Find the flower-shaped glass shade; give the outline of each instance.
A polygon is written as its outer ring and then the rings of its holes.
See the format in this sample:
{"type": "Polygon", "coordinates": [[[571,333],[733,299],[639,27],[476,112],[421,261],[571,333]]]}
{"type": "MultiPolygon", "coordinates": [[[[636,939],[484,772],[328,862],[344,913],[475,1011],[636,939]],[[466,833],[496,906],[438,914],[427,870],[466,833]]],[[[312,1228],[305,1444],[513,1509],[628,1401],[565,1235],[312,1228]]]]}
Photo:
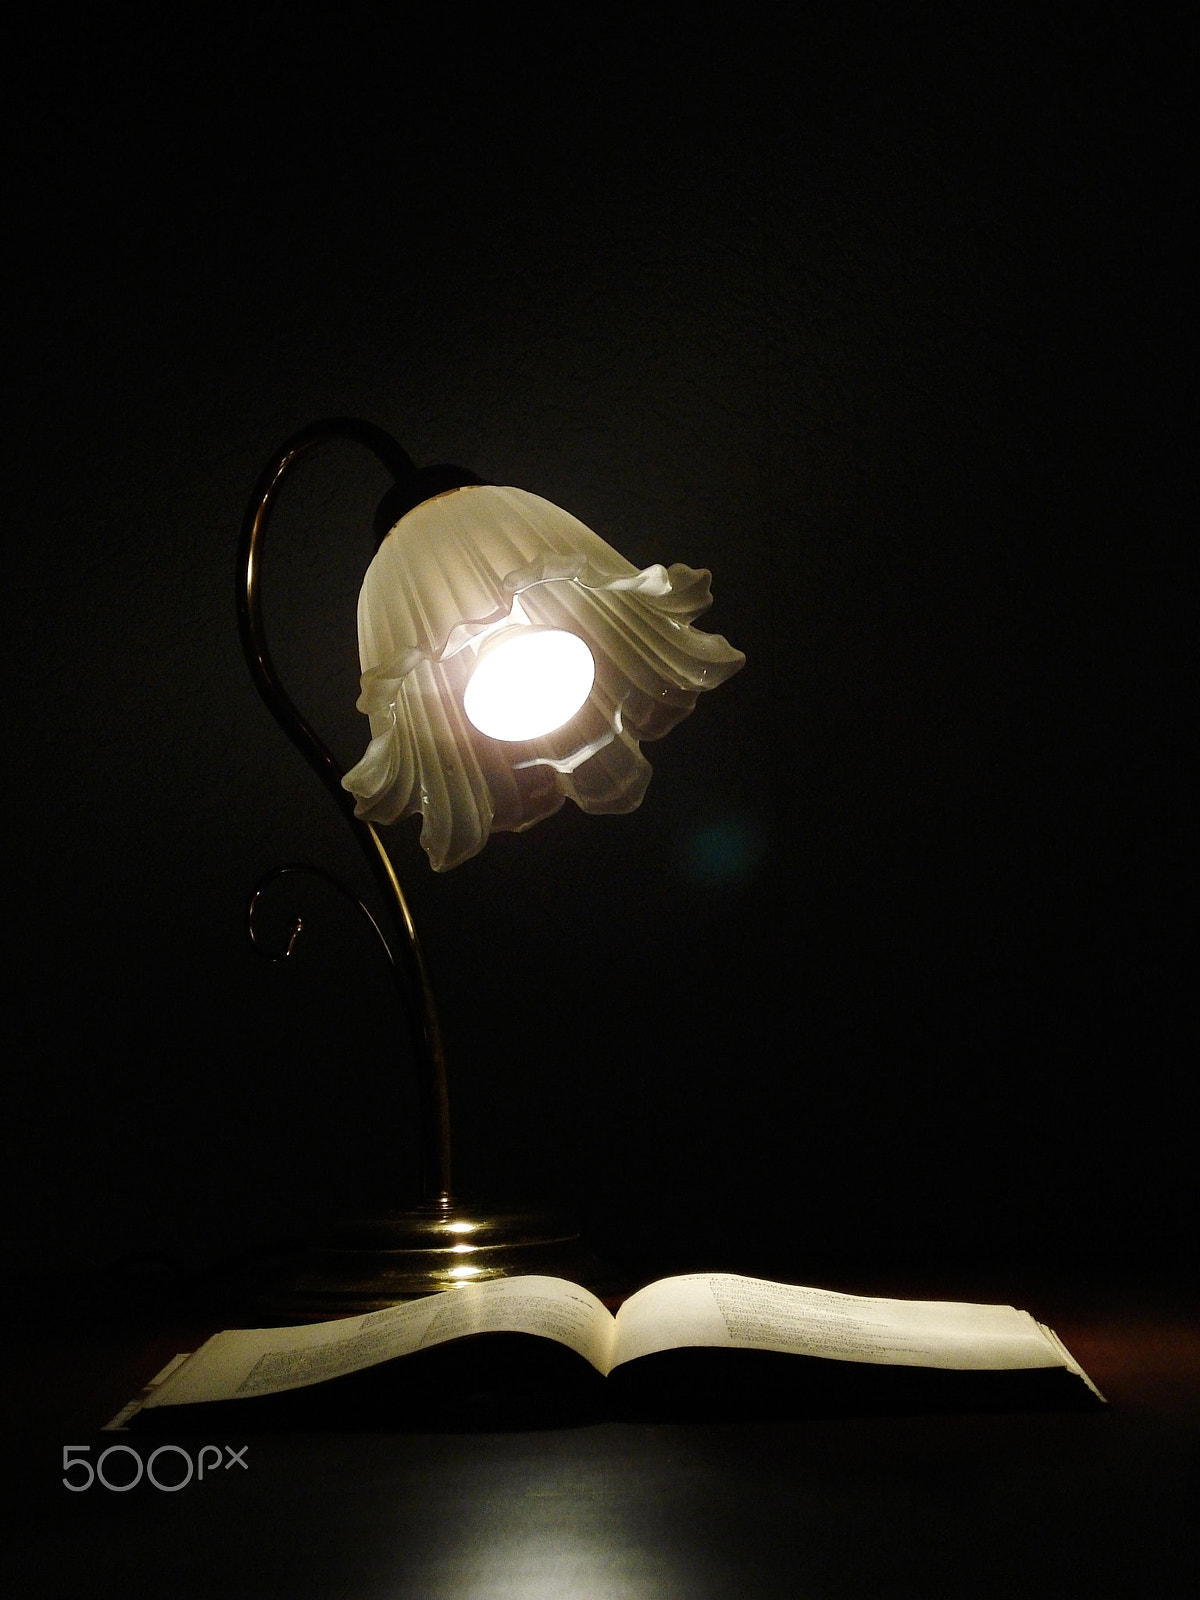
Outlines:
{"type": "Polygon", "coordinates": [[[342,779],[362,819],[384,825],[421,811],[421,841],[435,870],[450,869],[481,850],[492,830],[523,830],[556,811],[567,797],[588,812],[628,812],[638,807],[651,775],[640,741],[661,737],[692,710],[700,691],[715,687],[739,669],[746,658],[721,637],[690,626],[711,602],[709,573],[678,564],[637,569],[577,519],[538,496],[511,487],[469,486],[444,493],[413,508],[388,533],[367,573],[358,603],[362,693],[357,706],[370,717],[372,739],[361,761],[342,779]],[[594,678],[578,710],[550,732],[526,739],[496,738],[478,730],[463,707],[472,673],[516,630],[557,630],[584,640],[594,661],[594,678]]]}

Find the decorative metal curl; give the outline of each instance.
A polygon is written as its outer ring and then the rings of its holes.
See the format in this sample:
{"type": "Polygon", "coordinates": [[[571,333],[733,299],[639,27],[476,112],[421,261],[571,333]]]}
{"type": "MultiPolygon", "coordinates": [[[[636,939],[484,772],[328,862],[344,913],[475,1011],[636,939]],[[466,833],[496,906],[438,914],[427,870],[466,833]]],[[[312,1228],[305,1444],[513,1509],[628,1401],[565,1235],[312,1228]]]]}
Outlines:
{"type": "Polygon", "coordinates": [[[261,899],[273,884],[287,876],[303,873],[315,876],[332,887],[362,914],[372,930],[394,973],[398,971],[397,959],[380,925],[366,904],[355,896],[344,884],[322,868],[310,863],[286,863],[273,868],[262,877],[250,897],[246,908],[246,929],[250,944],[262,958],[272,962],[281,962],[291,956],[305,925],[302,916],[296,915],[285,945],[277,949],[270,949],[256,930],[255,918],[261,899]]]}

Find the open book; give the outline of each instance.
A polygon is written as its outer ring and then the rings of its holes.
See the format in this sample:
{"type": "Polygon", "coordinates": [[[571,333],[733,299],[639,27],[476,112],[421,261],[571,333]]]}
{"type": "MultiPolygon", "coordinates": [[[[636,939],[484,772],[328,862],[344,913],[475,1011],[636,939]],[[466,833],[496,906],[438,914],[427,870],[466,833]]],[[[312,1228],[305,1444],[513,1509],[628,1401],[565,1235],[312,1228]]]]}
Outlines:
{"type": "MultiPolygon", "coordinates": [[[[365,1315],[313,1326],[223,1331],[166,1370],[143,1398],[115,1420],[121,1425],[137,1410],[252,1399],[329,1383],[389,1362],[483,1334],[526,1335],[564,1347],[604,1377],[653,1372],[653,1389],[660,1394],[666,1356],[737,1351],[769,1353],[775,1379],[790,1366],[780,1356],[808,1358],[799,1365],[828,1377],[833,1367],[906,1369],[978,1375],[1047,1374],[1058,1386],[1090,1393],[1092,1404],[1103,1399],[1054,1333],[1014,1307],[862,1297],[726,1274],[699,1273],[657,1281],[626,1299],[615,1316],[590,1291],[561,1279],[529,1276],[471,1284],[365,1315]]],[[[716,1369],[696,1367],[694,1359],[689,1373],[707,1383],[716,1369]]]]}

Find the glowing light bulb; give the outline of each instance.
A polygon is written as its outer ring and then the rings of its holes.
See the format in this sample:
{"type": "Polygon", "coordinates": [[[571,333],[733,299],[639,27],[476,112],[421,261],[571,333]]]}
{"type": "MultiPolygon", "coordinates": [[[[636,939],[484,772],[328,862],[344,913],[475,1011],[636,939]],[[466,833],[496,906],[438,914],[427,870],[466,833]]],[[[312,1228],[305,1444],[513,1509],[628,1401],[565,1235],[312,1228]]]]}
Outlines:
{"type": "Polygon", "coordinates": [[[464,708],[471,723],[483,734],[508,742],[535,739],[564,725],[586,701],[593,685],[596,665],[585,641],[563,630],[517,626],[504,630],[482,648],[464,695],[464,708]]]}

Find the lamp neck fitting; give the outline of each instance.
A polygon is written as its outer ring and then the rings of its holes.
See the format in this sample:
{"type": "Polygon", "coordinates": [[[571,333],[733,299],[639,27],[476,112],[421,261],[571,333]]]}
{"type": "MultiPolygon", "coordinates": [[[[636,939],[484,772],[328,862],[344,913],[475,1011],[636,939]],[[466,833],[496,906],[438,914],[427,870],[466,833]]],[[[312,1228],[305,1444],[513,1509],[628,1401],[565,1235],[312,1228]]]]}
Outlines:
{"type": "Polygon", "coordinates": [[[406,513],[423,503],[451,490],[469,486],[482,486],[485,481],[467,469],[451,464],[438,464],[413,469],[402,476],[384,495],[375,514],[374,527],[377,543],[381,542],[406,513]]]}

